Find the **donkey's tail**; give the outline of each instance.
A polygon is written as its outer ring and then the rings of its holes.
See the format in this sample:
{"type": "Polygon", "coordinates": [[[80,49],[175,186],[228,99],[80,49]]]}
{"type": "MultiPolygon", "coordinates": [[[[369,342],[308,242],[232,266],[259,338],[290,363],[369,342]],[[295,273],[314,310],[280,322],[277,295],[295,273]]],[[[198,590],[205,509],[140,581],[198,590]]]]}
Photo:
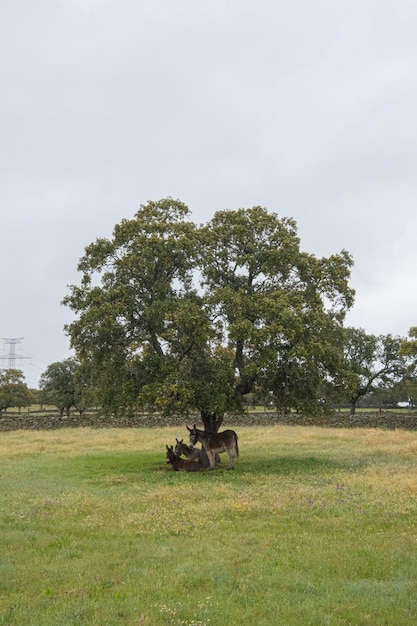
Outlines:
{"type": "Polygon", "coordinates": [[[237,435],[236,434],[235,445],[236,451],[236,455],[238,458],[239,454],[238,439],[237,435]]]}

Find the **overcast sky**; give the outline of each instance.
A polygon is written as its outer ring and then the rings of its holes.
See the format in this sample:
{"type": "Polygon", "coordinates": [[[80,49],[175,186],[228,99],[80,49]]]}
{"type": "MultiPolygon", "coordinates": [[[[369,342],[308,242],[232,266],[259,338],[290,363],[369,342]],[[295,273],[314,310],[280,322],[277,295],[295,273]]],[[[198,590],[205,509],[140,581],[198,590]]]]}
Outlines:
{"type": "MultiPolygon", "coordinates": [[[[115,224],[133,216],[140,204],[170,196],[188,204],[197,223],[209,220],[216,211],[258,205],[296,220],[303,250],[323,257],[347,248],[355,260],[351,283],[356,290],[356,302],[346,321],[371,333],[406,336],[410,327],[417,324],[417,1],[409,0],[127,0],[2,0],[0,7],[0,233],[1,271],[0,338],[23,338],[15,353],[31,358],[16,362],[30,386],[37,386],[39,377],[49,364],[71,356],[63,325],[72,319],[71,312],[60,304],[70,285],[80,281],[75,268],[86,246],[98,237],[110,237],[115,224]]],[[[0,356],[7,357],[11,345],[1,342],[0,356]]],[[[0,360],[0,367],[8,367],[8,358],[0,360]]]]}

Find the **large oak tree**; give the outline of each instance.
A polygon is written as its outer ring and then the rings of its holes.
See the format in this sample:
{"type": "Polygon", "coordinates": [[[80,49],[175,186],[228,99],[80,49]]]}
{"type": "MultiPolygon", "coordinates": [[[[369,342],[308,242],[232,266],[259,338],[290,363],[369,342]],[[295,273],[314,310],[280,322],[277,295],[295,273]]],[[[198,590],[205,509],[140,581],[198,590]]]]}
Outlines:
{"type": "Polygon", "coordinates": [[[259,207],[217,212],[207,224],[197,225],[191,221],[189,209],[181,202],[169,198],[141,206],[133,218],[116,225],[111,239],[98,239],[87,247],[78,267],[82,275],[80,285],[73,285],[64,301],[77,316],[67,327],[71,342],[91,384],[100,391],[100,402],[105,410],[116,412],[131,410],[148,403],[165,412],[186,412],[190,409],[199,409],[206,430],[218,430],[225,412],[240,409],[242,396],[256,388],[272,389],[281,400],[300,409],[312,407],[323,393],[323,381],[332,382],[342,355],[340,339],[345,313],[353,303],[353,292],[348,283],[353,260],[346,251],[322,259],[301,250],[295,222],[259,207]]]}

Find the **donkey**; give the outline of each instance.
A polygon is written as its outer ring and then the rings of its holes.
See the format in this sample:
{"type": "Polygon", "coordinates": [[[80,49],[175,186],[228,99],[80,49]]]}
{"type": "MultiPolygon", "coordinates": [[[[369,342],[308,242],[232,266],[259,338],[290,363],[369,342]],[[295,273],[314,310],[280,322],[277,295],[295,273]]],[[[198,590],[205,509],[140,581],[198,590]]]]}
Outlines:
{"type": "Polygon", "coordinates": [[[173,471],[184,471],[191,472],[200,471],[200,466],[197,460],[191,460],[183,459],[176,455],[171,444],[171,446],[166,445],[166,455],[167,463],[171,464],[173,471]]]}
{"type": "Polygon", "coordinates": [[[179,456],[184,455],[187,459],[192,460],[196,460],[198,461],[200,457],[201,449],[194,448],[185,444],[183,438],[179,441],[176,437],[176,444],[174,450],[175,454],[179,456]]]}
{"type": "Polygon", "coordinates": [[[238,441],[238,437],[235,431],[231,430],[226,430],[219,433],[210,433],[196,428],[195,423],[193,428],[188,427],[191,448],[198,442],[202,442],[201,443],[206,452],[209,459],[211,471],[215,469],[215,457],[217,453],[227,452],[229,459],[229,465],[228,469],[234,469],[235,459],[239,456],[238,441]]]}
{"type": "Polygon", "coordinates": [[[205,468],[209,467],[209,460],[206,452],[204,448],[194,448],[184,443],[183,438],[179,441],[176,437],[176,444],[174,450],[176,455],[180,456],[183,455],[189,460],[197,460],[201,468],[205,468]]]}

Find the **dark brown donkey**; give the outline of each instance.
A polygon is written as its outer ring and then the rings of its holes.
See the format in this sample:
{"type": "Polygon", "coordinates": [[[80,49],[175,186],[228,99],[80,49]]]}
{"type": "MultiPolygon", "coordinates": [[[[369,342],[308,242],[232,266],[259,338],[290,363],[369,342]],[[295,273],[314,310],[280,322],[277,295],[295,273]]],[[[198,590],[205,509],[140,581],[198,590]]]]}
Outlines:
{"type": "Polygon", "coordinates": [[[197,460],[191,460],[183,459],[176,455],[171,444],[171,446],[166,445],[166,462],[171,464],[173,471],[184,471],[191,472],[200,471],[200,466],[197,460]]]}
{"type": "Polygon", "coordinates": [[[227,452],[229,459],[229,465],[228,469],[234,469],[235,459],[239,456],[238,443],[238,437],[235,431],[231,430],[226,430],[219,433],[210,433],[196,428],[195,423],[193,428],[187,427],[190,434],[190,444],[192,447],[198,442],[200,442],[206,451],[210,464],[210,468],[211,470],[215,469],[215,457],[217,453],[227,452]]]}

